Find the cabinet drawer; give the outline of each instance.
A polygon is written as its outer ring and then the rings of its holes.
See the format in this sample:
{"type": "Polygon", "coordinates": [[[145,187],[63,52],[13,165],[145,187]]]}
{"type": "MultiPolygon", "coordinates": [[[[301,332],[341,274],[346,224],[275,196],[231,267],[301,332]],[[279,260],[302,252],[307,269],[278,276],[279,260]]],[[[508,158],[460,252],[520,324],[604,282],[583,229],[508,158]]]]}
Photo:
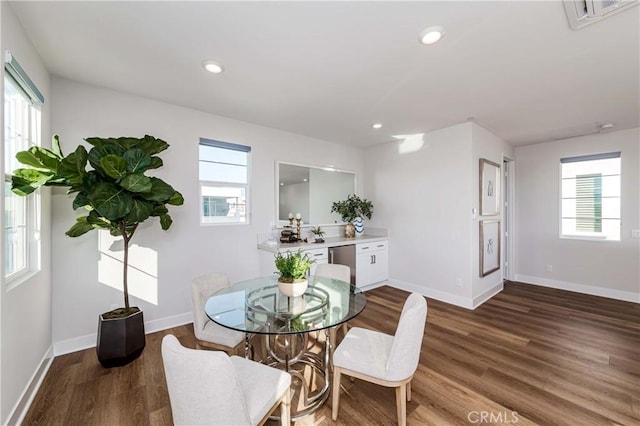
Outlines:
{"type": "Polygon", "coordinates": [[[317,260],[324,259],[328,259],[328,252],[327,248],[319,248],[321,249],[316,249],[304,250],[303,253],[306,253],[310,255],[313,259],[317,260]]]}
{"type": "Polygon", "coordinates": [[[364,253],[372,251],[381,250],[385,250],[387,247],[388,242],[386,241],[376,241],[378,242],[365,243],[361,243],[356,245],[356,253],[364,253]]]}

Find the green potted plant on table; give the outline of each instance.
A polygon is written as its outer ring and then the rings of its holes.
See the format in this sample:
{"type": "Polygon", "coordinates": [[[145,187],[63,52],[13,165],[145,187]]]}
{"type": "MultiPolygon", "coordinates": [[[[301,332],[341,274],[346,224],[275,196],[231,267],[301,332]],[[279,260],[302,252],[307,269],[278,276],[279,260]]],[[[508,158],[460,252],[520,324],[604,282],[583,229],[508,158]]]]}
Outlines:
{"type": "Polygon", "coordinates": [[[307,278],[307,272],[315,261],[308,253],[303,253],[300,249],[296,252],[288,251],[284,253],[278,252],[275,256],[275,265],[279,275],[278,284],[280,291],[287,296],[292,297],[296,297],[304,294],[308,285],[307,278]]]}
{"type": "Polygon", "coordinates": [[[371,219],[373,206],[372,202],[366,199],[362,199],[354,194],[355,195],[349,195],[346,200],[335,202],[332,203],[331,212],[335,212],[339,214],[344,222],[346,222],[345,229],[345,237],[350,238],[364,234],[364,225],[363,218],[371,219]]]}
{"type": "Polygon", "coordinates": [[[168,230],[172,223],[167,205],[182,205],[184,200],[181,194],[160,178],[146,176],[145,172],[163,166],[162,160],[156,155],[169,147],[166,142],[151,136],[140,138],[88,138],[84,140],[93,146],[88,152],[82,144],[65,157],[60,148],[59,137],[54,135],[51,150],[35,146],[16,154],[18,161],[30,167],[14,170],[12,178],[12,190],[16,195],[27,196],[42,186],[59,186],[68,188],[68,194],[75,194],[72,204],[74,210],[84,208],[85,214],[77,217],[76,222],[65,234],[70,237],[77,237],[95,229],[106,229],[114,236],[121,236],[124,242],[123,265],[123,283],[124,307],[100,314],[96,352],[102,366],[109,367],[126,364],[137,358],[145,348],[145,339],[143,315],[139,307],[130,307],[127,276],[129,247],[131,239],[141,223],[152,217],[158,217],[163,230],[168,230]],[[87,162],[92,168],[87,171],[87,162]]]}

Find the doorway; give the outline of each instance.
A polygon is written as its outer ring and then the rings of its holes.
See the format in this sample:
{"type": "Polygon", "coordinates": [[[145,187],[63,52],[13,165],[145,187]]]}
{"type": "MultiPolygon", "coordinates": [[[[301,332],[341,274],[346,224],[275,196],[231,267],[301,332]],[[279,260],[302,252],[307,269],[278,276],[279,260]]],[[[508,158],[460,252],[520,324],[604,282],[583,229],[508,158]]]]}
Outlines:
{"type": "Polygon", "coordinates": [[[511,281],[515,279],[515,233],[514,229],[515,209],[515,164],[513,160],[503,156],[503,211],[502,215],[503,231],[502,239],[503,255],[502,266],[503,276],[503,280],[509,280],[511,281]]]}

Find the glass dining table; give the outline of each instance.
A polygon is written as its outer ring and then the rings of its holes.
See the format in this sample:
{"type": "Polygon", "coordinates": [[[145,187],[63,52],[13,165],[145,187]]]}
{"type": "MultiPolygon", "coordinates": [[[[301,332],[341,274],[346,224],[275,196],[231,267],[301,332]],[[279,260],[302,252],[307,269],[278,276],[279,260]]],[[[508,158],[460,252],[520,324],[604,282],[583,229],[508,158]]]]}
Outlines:
{"type": "Polygon", "coordinates": [[[245,357],[251,356],[250,335],[264,335],[264,356],[261,362],[284,370],[292,374],[292,420],[297,419],[318,410],[328,398],[330,386],[331,348],[330,330],[352,319],[361,313],[366,304],[366,296],[360,289],[350,283],[326,277],[310,276],[308,280],[309,284],[304,294],[298,297],[288,297],[278,290],[277,275],[239,282],[212,295],[205,303],[205,312],[210,319],[221,326],[245,333],[245,357]],[[324,332],[324,343],[320,338],[310,343],[309,336],[310,332],[324,332]]]}

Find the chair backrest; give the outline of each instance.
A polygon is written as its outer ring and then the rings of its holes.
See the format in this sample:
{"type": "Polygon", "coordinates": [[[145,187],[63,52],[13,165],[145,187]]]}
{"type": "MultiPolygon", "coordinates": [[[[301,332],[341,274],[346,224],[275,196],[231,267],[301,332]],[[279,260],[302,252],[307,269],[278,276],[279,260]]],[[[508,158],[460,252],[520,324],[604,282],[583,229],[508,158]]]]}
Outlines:
{"type": "Polygon", "coordinates": [[[315,271],[315,275],[339,280],[349,283],[351,274],[350,267],[346,265],[338,264],[331,264],[328,263],[324,264],[318,264],[315,271]]]}
{"type": "Polygon", "coordinates": [[[183,347],[175,336],[169,334],[163,338],[161,351],[173,419],[175,425],[251,425],[240,383],[228,355],[224,352],[196,350],[183,347]]]}
{"type": "Polygon", "coordinates": [[[201,331],[209,320],[204,310],[204,306],[207,299],[213,294],[229,286],[230,282],[226,274],[222,273],[212,273],[196,277],[192,282],[192,307],[194,319],[194,328],[196,337],[199,337],[201,331]]]}
{"type": "Polygon", "coordinates": [[[399,321],[393,341],[386,368],[386,380],[393,381],[403,380],[413,375],[417,368],[419,361],[427,314],[427,306],[426,299],[421,295],[417,293],[412,293],[405,302],[399,321]]]}

